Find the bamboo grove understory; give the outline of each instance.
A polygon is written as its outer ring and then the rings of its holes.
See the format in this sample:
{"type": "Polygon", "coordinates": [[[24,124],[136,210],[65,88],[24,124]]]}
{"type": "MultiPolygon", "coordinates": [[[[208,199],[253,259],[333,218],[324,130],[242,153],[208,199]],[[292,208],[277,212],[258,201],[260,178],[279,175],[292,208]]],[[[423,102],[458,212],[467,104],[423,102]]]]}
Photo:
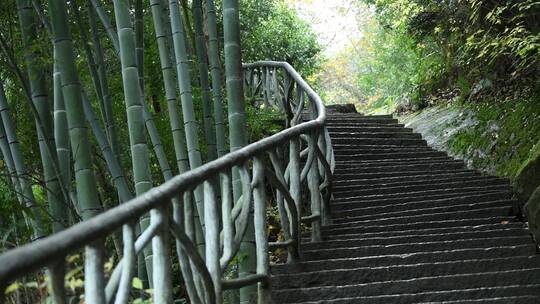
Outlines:
{"type": "Polygon", "coordinates": [[[15,248],[0,256],[0,291],[6,289],[5,296],[0,295],[0,303],[40,302],[48,299],[56,303],[68,303],[83,296],[86,303],[124,303],[152,298],[153,303],[169,303],[184,297],[191,303],[251,302],[254,298],[260,303],[267,303],[270,255],[280,262],[297,262],[300,258],[302,234],[309,232],[313,241],[320,240],[321,225],[330,221],[328,205],[332,187],[333,155],[329,137],[324,126],[325,112],[321,99],[289,64],[278,62],[262,62],[242,65],[239,0],[222,0],[215,4],[213,0],[115,0],[108,2],[100,0],[14,0],[13,13],[18,32],[0,32],[0,50],[7,68],[0,71],[0,144],[4,182],[9,184],[18,207],[11,217],[0,221],[17,227],[15,248]],[[248,144],[246,105],[274,113],[283,124],[283,131],[248,144]],[[34,122],[37,152],[29,154],[21,149],[20,116],[34,122]],[[275,209],[280,232],[270,241],[268,216],[275,209]],[[25,281],[34,281],[46,285],[45,291],[37,292],[26,288],[25,281]],[[163,96],[157,96],[149,82],[155,83],[157,78],[163,96]],[[30,154],[41,158],[39,169],[31,165],[30,154]],[[82,286],[69,285],[71,276],[79,276],[82,286]],[[149,65],[162,73],[150,75],[149,65]],[[157,100],[164,100],[166,110],[162,111],[157,100]]]}

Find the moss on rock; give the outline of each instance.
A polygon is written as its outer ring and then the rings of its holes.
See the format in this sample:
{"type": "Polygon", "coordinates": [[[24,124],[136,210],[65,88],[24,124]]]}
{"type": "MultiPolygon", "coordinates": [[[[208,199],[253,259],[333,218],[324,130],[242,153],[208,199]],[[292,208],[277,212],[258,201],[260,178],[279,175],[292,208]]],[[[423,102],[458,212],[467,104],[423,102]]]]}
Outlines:
{"type": "Polygon", "coordinates": [[[514,184],[514,189],[517,194],[520,201],[525,202],[529,200],[532,196],[534,191],[539,191],[538,187],[540,186],[540,140],[531,150],[529,157],[523,164],[519,170],[516,178],[514,184]]]}
{"type": "Polygon", "coordinates": [[[489,174],[506,177],[516,182],[516,189],[518,193],[525,193],[520,202],[524,203],[538,185],[540,170],[538,156],[540,152],[540,109],[537,98],[529,99],[487,100],[470,103],[441,105],[429,108],[419,113],[415,113],[400,117],[401,121],[423,135],[431,146],[448,152],[453,157],[465,160],[469,167],[481,170],[489,174]]]}
{"type": "Polygon", "coordinates": [[[529,229],[534,235],[537,242],[540,240],[540,187],[537,187],[528,201],[526,205],[527,216],[529,223],[529,229]]]}

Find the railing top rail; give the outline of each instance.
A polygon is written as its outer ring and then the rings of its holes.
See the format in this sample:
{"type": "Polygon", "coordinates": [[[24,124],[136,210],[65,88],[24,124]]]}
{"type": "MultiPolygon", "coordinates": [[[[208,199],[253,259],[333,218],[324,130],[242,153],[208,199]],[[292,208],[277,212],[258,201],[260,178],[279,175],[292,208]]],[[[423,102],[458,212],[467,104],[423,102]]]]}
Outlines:
{"type": "Polygon", "coordinates": [[[270,67],[280,67],[286,70],[292,78],[308,95],[316,106],[318,115],[316,119],[293,126],[235,151],[227,154],[220,158],[184,173],[176,176],[170,180],[129,201],[86,221],[77,224],[65,230],[29,244],[10,250],[0,256],[0,286],[29,272],[35,271],[51,264],[62,258],[68,253],[107,236],[131,220],[139,217],[152,209],[167,203],[176,195],[204,182],[208,178],[232,167],[238,165],[287,141],[294,137],[325,125],[326,113],[322,100],[316,93],[287,62],[260,61],[250,64],[244,64],[243,68],[270,67]]]}

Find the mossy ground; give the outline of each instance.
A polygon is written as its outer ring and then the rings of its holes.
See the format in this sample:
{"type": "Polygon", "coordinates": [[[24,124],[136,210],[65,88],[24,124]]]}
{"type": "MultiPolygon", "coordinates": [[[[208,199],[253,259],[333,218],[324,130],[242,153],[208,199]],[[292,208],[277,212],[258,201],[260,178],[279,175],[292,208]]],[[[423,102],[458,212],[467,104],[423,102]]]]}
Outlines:
{"type": "Polygon", "coordinates": [[[474,114],[477,124],[469,128],[463,129],[449,139],[449,149],[458,154],[468,155],[473,168],[492,168],[492,173],[513,179],[516,177],[521,167],[540,153],[540,148],[537,144],[540,139],[540,103],[536,100],[520,100],[488,101],[464,104],[460,107],[471,110],[474,114]]]}
{"type": "Polygon", "coordinates": [[[484,171],[488,173],[514,180],[519,173],[521,168],[540,154],[540,102],[535,98],[517,100],[513,99],[500,100],[490,100],[462,103],[457,102],[443,103],[427,108],[420,112],[410,113],[399,117],[401,121],[423,135],[430,145],[437,149],[446,151],[454,157],[466,160],[470,167],[484,171]]]}

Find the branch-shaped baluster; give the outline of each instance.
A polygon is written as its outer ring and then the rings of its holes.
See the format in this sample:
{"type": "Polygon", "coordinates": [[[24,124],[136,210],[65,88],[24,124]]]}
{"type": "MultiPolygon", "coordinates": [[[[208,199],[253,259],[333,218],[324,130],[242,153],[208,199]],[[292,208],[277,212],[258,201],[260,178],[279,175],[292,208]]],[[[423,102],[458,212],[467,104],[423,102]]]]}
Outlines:
{"type": "MultiPolygon", "coordinates": [[[[264,164],[261,158],[257,156],[254,161],[253,170],[253,182],[254,214],[254,220],[255,236],[257,259],[257,275],[265,276],[269,275],[268,239],[267,234],[266,204],[265,173],[264,164]]],[[[269,299],[269,292],[267,284],[263,281],[263,282],[258,283],[258,303],[268,303],[269,299]]]]}
{"type": "MultiPolygon", "coordinates": [[[[276,200],[279,214],[284,236],[286,240],[291,239],[291,225],[287,211],[284,204],[284,195],[279,188],[276,192],[276,200]]],[[[274,151],[270,151],[269,156],[274,170],[279,177],[279,180],[285,181],[283,171],[281,167],[281,162],[277,155],[274,151]]]]}
{"type": "Polygon", "coordinates": [[[203,303],[211,304],[216,303],[216,295],[214,291],[214,286],[211,275],[206,267],[204,260],[198,252],[197,248],[190,239],[185,233],[181,225],[173,221],[170,226],[171,226],[171,230],[174,236],[179,243],[183,250],[190,259],[194,266],[194,267],[199,274],[204,288],[204,295],[202,295],[203,303]]]}
{"type": "Polygon", "coordinates": [[[330,165],[327,161],[319,146],[316,150],[319,161],[325,173],[323,182],[320,184],[319,189],[322,193],[324,190],[323,200],[321,205],[321,209],[322,225],[329,225],[331,220],[330,217],[330,201],[332,193],[333,185],[333,176],[332,169],[330,165]]]}
{"type": "Polygon", "coordinates": [[[223,254],[220,260],[221,269],[225,270],[228,265],[239,249],[243,237],[246,232],[248,226],[249,220],[249,215],[251,210],[252,194],[252,188],[250,175],[247,169],[247,165],[243,164],[242,166],[239,166],[239,171],[242,184],[242,195],[241,200],[243,205],[242,206],[238,219],[234,221],[234,225],[236,232],[232,246],[230,250],[227,255],[223,254]]]}
{"type": "MultiPolygon", "coordinates": [[[[200,217],[197,216],[197,209],[193,197],[193,189],[190,189],[184,193],[184,227],[186,234],[192,242],[196,243],[199,254],[204,255],[205,250],[204,237],[200,228],[199,230],[198,222],[200,217]]],[[[200,299],[200,301],[204,302],[204,296],[205,292],[202,283],[201,275],[198,271],[194,263],[191,260],[188,264],[191,271],[193,286],[188,287],[192,289],[192,293],[197,295],[195,299],[200,299]]],[[[181,254],[182,246],[177,239],[177,249],[181,254]]],[[[175,222],[180,225],[181,217],[178,217],[175,222]]],[[[189,275],[188,271],[184,275],[185,278],[189,275]]]]}
{"type": "Polygon", "coordinates": [[[280,218],[285,237],[292,242],[287,245],[288,251],[288,263],[296,262],[299,258],[298,246],[299,242],[299,233],[298,214],[294,200],[287,188],[281,163],[278,159],[276,154],[270,151],[270,157],[275,173],[269,170],[266,170],[266,176],[270,183],[276,188],[278,193],[283,196],[283,199],[287,205],[283,206],[283,201],[278,200],[278,210],[280,214],[280,218]]]}
{"type": "MultiPolygon", "coordinates": [[[[125,255],[126,254],[124,251],[124,258],[120,260],[113,272],[105,288],[105,292],[107,303],[111,303],[113,297],[118,288],[123,272],[123,267],[125,255]]],[[[146,246],[151,240],[157,232],[160,225],[160,223],[154,222],[140,234],[136,241],[134,246],[136,255],[140,253],[146,246]]],[[[129,236],[127,237],[124,235],[125,240],[123,241],[129,240],[129,236]]],[[[129,244],[129,241],[126,243],[129,244]]]]}
{"type": "Polygon", "coordinates": [[[273,99],[273,105],[281,111],[284,112],[285,110],[281,101],[281,90],[278,79],[278,68],[274,68],[272,71],[272,79],[273,99]]]}
{"type": "Polygon", "coordinates": [[[294,87],[295,89],[295,84],[293,80],[290,75],[286,72],[284,72],[284,79],[283,84],[284,88],[283,101],[282,99],[283,105],[283,107],[287,118],[292,119],[293,115],[293,111],[291,105],[291,100],[293,95],[294,87]]]}
{"type": "Polygon", "coordinates": [[[304,92],[301,88],[297,87],[297,92],[296,96],[297,102],[295,113],[291,121],[291,126],[297,125],[298,124],[302,121],[303,117],[303,111],[305,106],[304,97],[304,92]]]}
{"type": "Polygon", "coordinates": [[[263,98],[264,105],[268,107],[271,107],[270,100],[270,85],[269,68],[265,67],[263,67],[261,73],[262,77],[261,82],[262,82],[263,98]]]}
{"type": "MultiPolygon", "coordinates": [[[[177,239],[175,239],[176,243],[176,251],[185,285],[190,299],[191,303],[196,304],[202,303],[199,294],[196,289],[194,281],[195,279],[192,267],[185,252],[177,239]]],[[[184,220],[186,223],[185,210],[180,205],[180,201],[173,201],[173,221],[181,226],[180,223],[184,220]]],[[[193,202],[189,198],[183,202],[185,207],[189,205],[186,209],[192,210],[191,203],[187,202],[193,202]]],[[[187,234],[189,238],[193,232],[193,226],[191,226],[191,230],[187,234]]],[[[184,225],[187,233],[188,229],[188,225],[184,225]]],[[[179,196],[185,198],[187,194],[179,196]]]]}
{"type": "MultiPolygon", "coordinates": [[[[231,177],[231,173],[227,171],[221,173],[222,189],[222,214],[223,236],[223,257],[228,257],[232,255],[232,251],[234,239],[234,228],[233,224],[234,220],[232,217],[233,201],[232,188],[231,177]]],[[[220,263],[223,270],[223,263],[220,263]]],[[[227,260],[228,258],[223,259],[227,260]]]]}
{"type": "Polygon", "coordinates": [[[123,252],[124,256],[121,262],[122,268],[122,272],[119,285],[118,290],[115,301],[115,304],[127,303],[130,293],[132,280],[135,273],[136,254],[135,243],[135,231],[134,226],[129,224],[123,226],[122,230],[123,234],[123,252]]]}
{"type": "MultiPolygon", "coordinates": [[[[306,136],[305,139],[306,140],[308,144],[306,149],[302,151],[302,152],[306,151],[308,152],[307,157],[307,159],[301,172],[301,180],[302,182],[306,180],[307,176],[310,171],[316,157],[314,145],[313,146],[311,136],[306,136]]],[[[302,154],[301,152],[301,156],[302,157],[303,152],[302,154]]]]}
{"type": "Polygon", "coordinates": [[[263,84],[263,80],[262,73],[261,69],[254,69],[255,72],[254,75],[253,95],[261,94],[259,93],[262,88],[263,84]]]}

